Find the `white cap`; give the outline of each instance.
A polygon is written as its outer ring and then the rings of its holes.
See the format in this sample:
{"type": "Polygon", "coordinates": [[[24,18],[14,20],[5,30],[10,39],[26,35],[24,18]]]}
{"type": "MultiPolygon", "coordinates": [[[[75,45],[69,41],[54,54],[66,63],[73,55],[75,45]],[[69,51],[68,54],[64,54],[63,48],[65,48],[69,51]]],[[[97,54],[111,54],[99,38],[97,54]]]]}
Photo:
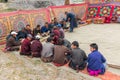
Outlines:
{"type": "Polygon", "coordinates": [[[41,38],[40,35],[36,35],[35,37],[36,39],[40,39],[41,38]]]}
{"type": "Polygon", "coordinates": [[[16,34],[17,36],[18,33],[14,31],[13,32],[12,30],[11,35],[16,34]]]}

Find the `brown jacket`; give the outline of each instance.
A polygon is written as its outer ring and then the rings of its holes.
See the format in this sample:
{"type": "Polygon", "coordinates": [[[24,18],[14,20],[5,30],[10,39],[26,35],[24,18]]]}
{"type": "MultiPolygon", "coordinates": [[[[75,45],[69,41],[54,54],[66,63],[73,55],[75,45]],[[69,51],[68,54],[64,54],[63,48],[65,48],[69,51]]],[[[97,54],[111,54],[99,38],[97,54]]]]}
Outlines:
{"type": "Polygon", "coordinates": [[[8,48],[9,47],[20,46],[20,42],[19,42],[15,40],[16,38],[12,36],[10,36],[8,40],[6,42],[6,47],[8,48]]]}
{"type": "Polygon", "coordinates": [[[65,55],[65,53],[66,53],[70,52],[68,48],[64,46],[56,45],[54,48],[54,57],[53,62],[59,64],[64,65],[66,63],[67,59],[65,55]]]}

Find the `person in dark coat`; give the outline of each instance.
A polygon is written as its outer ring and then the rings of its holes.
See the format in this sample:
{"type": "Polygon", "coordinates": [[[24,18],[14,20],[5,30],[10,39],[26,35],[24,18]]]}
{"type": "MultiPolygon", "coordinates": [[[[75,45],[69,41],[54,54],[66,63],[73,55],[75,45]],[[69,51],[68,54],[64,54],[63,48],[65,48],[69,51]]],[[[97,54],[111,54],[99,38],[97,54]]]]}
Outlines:
{"type": "Polygon", "coordinates": [[[23,39],[27,37],[27,33],[23,27],[18,33],[17,38],[19,39],[17,40],[23,39]]]}
{"type": "Polygon", "coordinates": [[[57,18],[54,18],[54,26],[57,26],[59,24],[57,18]]]}
{"type": "Polygon", "coordinates": [[[6,41],[6,50],[9,51],[14,51],[19,50],[20,44],[20,42],[18,41],[16,41],[16,37],[17,33],[14,31],[12,31],[9,37],[6,41]]]}
{"type": "Polygon", "coordinates": [[[72,48],[71,59],[69,65],[72,69],[77,70],[77,71],[82,70],[86,67],[87,59],[86,53],[81,49],[79,47],[79,43],[77,41],[73,41],[71,47],[72,48]]]}
{"type": "Polygon", "coordinates": [[[50,34],[52,32],[53,28],[55,25],[54,26],[54,21],[53,19],[49,25],[50,34]]]}
{"type": "Polygon", "coordinates": [[[88,67],[88,71],[91,76],[97,76],[99,74],[104,74],[105,72],[106,63],[106,59],[104,57],[98,50],[98,45],[96,43],[92,43],[91,45],[90,43],[90,50],[91,52],[88,56],[88,61],[87,59],[88,64],[87,69],[88,67]]]}
{"type": "Polygon", "coordinates": [[[36,35],[35,38],[36,39],[31,42],[31,47],[30,45],[32,57],[41,57],[41,53],[43,46],[42,48],[42,43],[40,41],[40,35],[36,35]]]}
{"type": "Polygon", "coordinates": [[[64,38],[63,41],[64,39],[64,46],[65,46],[69,49],[71,50],[71,42],[64,38]]]}
{"type": "Polygon", "coordinates": [[[25,26],[27,27],[24,28],[24,32],[28,35],[29,34],[33,35],[32,32],[32,31],[29,24],[25,26]]]}
{"type": "Polygon", "coordinates": [[[71,52],[70,51],[68,48],[63,45],[64,44],[64,40],[63,39],[59,39],[58,41],[58,45],[55,45],[54,50],[54,54],[53,63],[57,66],[61,66],[65,65],[68,61],[66,55],[71,52]]]}
{"type": "Polygon", "coordinates": [[[74,14],[72,13],[65,12],[66,18],[67,16],[66,21],[69,22],[70,22],[70,32],[73,32],[74,27],[77,27],[77,22],[74,14]]]}
{"type": "Polygon", "coordinates": [[[52,37],[48,37],[47,40],[47,42],[43,45],[43,49],[41,55],[41,60],[44,62],[52,62],[53,58],[54,53],[53,55],[54,48],[53,39],[52,37]]]}
{"type": "Polygon", "coordinates": [[[41,34],[41,29],[40,25],[37,25],[36,28],[33,29],[33,35],[34,37],[39,34],[41,34]]]}
{"type": "Polygon", "coordinates": [[[31,34],[29,34],[28,33],[27,38],[24,39],[21,44],[21,48],[20,55],[25,55],[30,56],[31,55],[31,51],[30,47],[32,38],[33,38],[31,34]]]}

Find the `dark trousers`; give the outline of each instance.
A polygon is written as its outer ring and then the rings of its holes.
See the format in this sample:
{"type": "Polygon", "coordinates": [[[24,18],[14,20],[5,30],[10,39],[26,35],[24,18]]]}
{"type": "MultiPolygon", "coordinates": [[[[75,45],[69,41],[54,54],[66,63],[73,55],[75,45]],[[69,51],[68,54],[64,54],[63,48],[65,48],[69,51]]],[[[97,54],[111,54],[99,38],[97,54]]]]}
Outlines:
{"type": "Polygon", "coordinates": [[[86,66],[86,62],[84,62],[80,65],[76,64],[71,61],[70,60],[69,67],[70,67],[75,70],[83,70],[86,66]]]}

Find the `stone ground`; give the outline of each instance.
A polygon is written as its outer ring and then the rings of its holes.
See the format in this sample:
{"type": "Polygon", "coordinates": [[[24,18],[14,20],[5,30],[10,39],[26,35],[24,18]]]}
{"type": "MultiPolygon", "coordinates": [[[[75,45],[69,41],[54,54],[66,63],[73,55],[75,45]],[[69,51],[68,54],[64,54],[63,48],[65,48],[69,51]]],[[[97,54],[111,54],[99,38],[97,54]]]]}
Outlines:
{"type": "MultiPolygon", "coordinates": [[[[24,56],[20,56],[19,53],[19,52],[2,53],[4,52],[0,51],[0,80],[101,80],[98,78],[92,77],[86,74],[80,73],[82,72],[77,73],[73,70],[69,68],[64,66],[62,67],[55,67],[53,64],[49,63],[43,63],[40,59],[32,58],[32,59],[24,56]]],[[[119,24],[107,24],[97,25],[91,24],[78,28],[77,27],[73,33],[66,33],[66,38],[70,40],[71,42],[75,40],[79,41],[80,45],[81,48],[86,51],[87,55],[89,52],[89,44],[93,42],[95,42],[99,45],[99,49],[103,54],[106,58],[108,63],[114,64],[116,65],[120,65],[119,60],[120,52],[119,48],[118,48],[120,44],[119,39],[120,41],[120,34],[119,36],[120,30],[119,24]]],[[[107,67],[109,68],[107,70],[114,73],[118,75],[120,75],[120,70],[107,67]]],[[[1,50],[3,47],[4,46],[0,46],[1,50]]],[[[104,79],[107,80],[109,79],[104,79]]],[[[120,79],[115,79],[118,80],[120,79]]]]}

